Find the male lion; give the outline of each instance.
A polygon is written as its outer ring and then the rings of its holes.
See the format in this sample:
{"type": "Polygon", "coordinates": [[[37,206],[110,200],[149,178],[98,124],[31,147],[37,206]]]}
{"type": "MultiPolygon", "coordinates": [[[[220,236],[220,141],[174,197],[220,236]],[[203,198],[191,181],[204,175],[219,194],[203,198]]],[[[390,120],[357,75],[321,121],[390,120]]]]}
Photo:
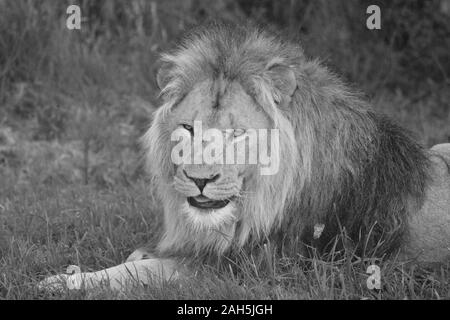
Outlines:
{"type": "MultiPolygon", "coordinates": [[[[155,180],[158,194],[164,209],[164,234],[154,254],[139,250],[131,255],[127,263],[95,273],[84,273],[69,277],[69,284],[76,287],[85,278],[93,286],[107,276],[113,288],[136,276],[145,283],[153,276],[171,277],[174,271],[188,272],[180,266],[181,258],[220,256],[244,247],[250,250],[260,243],[271,239],[280,246],[296,247],[304,256],[310,247],[322,253],[328,252],[338,236],[345,236],[358,253],[381,256],[399,253],[405,259],[428,262],[445,260],[450,254],[450,144],[439,145],[426,152],[406,131],[384,116],[373,111],[361,96],[353,92],[338,78],[317,61],[306,58],[298,44],[253,27],[232,26],[215,23],[192,31],[173,51],[162,56],[162,65],[157,78],[164,104],[156,111],[151,127],[142,139],[148,169],[155,180]],[[205,137],[195,130],[194,121],[201,121],[203,128],[232,129],[226,141],[237,139],[251,129],[279,129],[279,170],[275,175],[261,175],[258,170],[261,164],[173,164],[172,153],[175,143],[170,137],[175,130],[181,130],[204,143],[205,137]]],[[[55,281],[54,276],[44,283],[55,281]]]]}

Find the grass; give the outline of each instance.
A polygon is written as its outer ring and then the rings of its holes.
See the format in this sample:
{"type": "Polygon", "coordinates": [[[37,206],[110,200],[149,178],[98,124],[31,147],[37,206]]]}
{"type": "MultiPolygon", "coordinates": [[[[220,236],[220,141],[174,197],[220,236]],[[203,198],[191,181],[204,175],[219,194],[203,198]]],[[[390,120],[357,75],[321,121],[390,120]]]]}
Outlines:
{"type": "MultiPolygon", "coordinates": [[[[180,31],[192,23],[201,21],[198,11],[173,2],[170,6],[156,0],[150,9],[151,24],[135,25],[131,10],[119,11],[126,5],[119,1],[110,1],[123,16],[124,25],[116,24],[117,16],[103,16],[103,24],[95,25],[95,12],[88,16],[88,26],[78,33],[64,29],[64,8],[55,6],[51,0],[32,4],[24,0],[0,2],[0,74],[0,299],[313,299],[450,299],[450,266],[406,266],[394,261],[376,261],[381,269],[382,290],[367,289],[367,266],[374,262],[349,259],[327,262],[317,258],[306,261],[295,255],[275,257],[270,250],[261,256],[242,255],[238,261],[229,261],[220,266],[202,266],[199,274],[189,279],[117,293],[109,291],[68,291],[53,295],[37,291],[36,284],[46,276],[64,272],[69,264],[79,265],[83,271],[93,271],[119,264],[136,248],[148,243],[155,244],[161,230],[161,207],[152,197],[152,189],[141,167],[138,139],[146,128],[157,103],[154,79],[156,57],[180,31]]],[[[417,137],[427,146],[450,141],[450,95],[447,75],[438,56],[428,60],[437,64],[408,68],[404,60],[420,64],[419,51],[413,51],[420,38],[404,51],[395,51],[395,39],[384,42],[383,35],[368,34],[359,28],[345,29],[345,16],[339,10],[347,8],[350,16],[358,14],[357,7],[345,7],[349,1],[335,7],[325,7],[315,1],[300,1],[297,9],[304,17],[302,29],[306,51],[322,57],[334,68],[367,92],[375,109],[385,112],[416,133],[417,137]],[[412,77],[423,69],[431,71],[417,81],[412,77]]],[[[219,5],[238,1],[224,0],[216,7],[200,2],[199,9],[206,6],[213,17],[215,11],[237,17],[236,8],[219,5]]],[[[272,9],[260,10],[255,6],[244,10],[255,20],[268,19],[272,9]]],[[[395,14],[390,13],[384,25],[397,21],[395,14]]],[[[445,42],[440,39],[441,53],[447,54],[445,42]]],[[[295,21],[294,8],[285,11],[295,21]]],[[[83,12],[88,12],[88,4],[82,1],[83,12]]],[[[432,39],[433,30],[426,30],[431,33],[423,38],[432,39]]],[[[275,10],[284,22],[282,10],[275,10]]],[[[407,10],[403,14],[416,14],[407,10]]]]}
{"type": "Polygon", "coordinates": [[[66,267],[71,264],[79,265],[83,271],[99,270],[123,262],[133,249],[147,242],[154,242],[159,233],[158,228],[161,222],[161,211],[149,198],[144,184],[126,188],[122,187],[105,190],[96,190],[88,186],[59,188],[45,187],[12,194],[2,199],[0,221],[9,236],[4,237],[2,244],[2,257],[0,261],[0,294],[3,299],[204,299],[422,299],[437,299],[450,298],[450,287],[448,281],[450,274],[450,266],[439,266],[432,268],[407,267],[397,262],[377,262],[381,268],[382,290],[369,290],[366,285],[367,278],[366,269],[371,262],[345,260],[329,262],[313,259],[306,266],[299,258],[289,257],[273,259],[269,256],[262,257],[244,256],[236,262],[227,262],[220,266],[203,266],[203,273],[181,282],[171,281],[144,288],[135,288],[124,293],[117,293],[106,290],[88,291],[69,291],[50,295],[36,290],[36,283],[46,275],[64,272],[66,267]]]}

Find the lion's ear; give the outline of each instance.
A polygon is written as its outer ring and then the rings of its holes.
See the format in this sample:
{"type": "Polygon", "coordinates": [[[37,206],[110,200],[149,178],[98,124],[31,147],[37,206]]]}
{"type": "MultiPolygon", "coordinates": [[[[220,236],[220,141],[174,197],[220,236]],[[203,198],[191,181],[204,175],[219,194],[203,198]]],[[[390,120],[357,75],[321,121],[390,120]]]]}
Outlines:
{"type": "Polygon", "coordinates": [[[297,87],[297,82],[294,71],[291,67],[285,65],[279,64],[275,64],[268,69],[269,75],[275,88],[279,92],[281,96],[276,99],[278,104],[286,105],[290,102],[291,98],[295,91],[297,87]]]}
{"type": "Polygon", "coordinates": [[[170,63],[166,62],[161,62],[156,75],[156,81],[159,89],[162,90],[168,83],[170,79],[170,76],[169,76],[171,68],[172,67],[170,63]]]}

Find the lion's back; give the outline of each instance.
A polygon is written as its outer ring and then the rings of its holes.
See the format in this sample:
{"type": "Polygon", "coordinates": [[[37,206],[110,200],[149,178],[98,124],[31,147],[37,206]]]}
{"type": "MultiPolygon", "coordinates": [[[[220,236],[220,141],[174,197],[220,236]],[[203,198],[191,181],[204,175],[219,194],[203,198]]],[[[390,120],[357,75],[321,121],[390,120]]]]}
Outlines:
{"type": "Polygon", "coordinates": [[[410,224],[410,241],[408,247],[413,253],[422,252],[418,259],[422,261],[440,261],[439,257],[450,256],[450,143],[434,145],[430,150],[430,159],[432,164],[431,173],[431,181],[427,189],[426,196],[423,206],[417,213],[413,215],[410,224]]]}
{"type": "Polygon", "coordinates": [[[444,144],[439,144],[434,146],[429,150],[433,151],[431,152],[438,155],[439,156],[443,157],[447,164],[448,165],[450,166],[450,143],[442,143],[444,144]]]}

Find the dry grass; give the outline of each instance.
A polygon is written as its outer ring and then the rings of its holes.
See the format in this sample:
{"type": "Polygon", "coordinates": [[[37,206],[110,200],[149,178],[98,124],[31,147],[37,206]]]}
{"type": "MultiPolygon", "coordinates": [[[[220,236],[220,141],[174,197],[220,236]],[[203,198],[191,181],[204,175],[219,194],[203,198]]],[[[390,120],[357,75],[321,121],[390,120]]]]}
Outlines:
{"type": "Polygon", "coordinates": [[[437,266],[433,268],[406,267],[393,261],[385,262],[371,260],[363,261],[347,259],[326,262],[317,258],[307,261],[294,257],[275,257],[270,253],[260,256],[243,255],[236,261],[228,261],[220,266],[204,267],[204,273],[181,282],[167,282],[162,285],[136,288],[120,294],[106,290],[90,291],[68,291],[52,295],[37,291],[36,283],[47,275],[63,272],[69,264],[79,265],[83,271],[93,271],[121,263],[132,250],[144,243],[156,241],[161,211],[149,198],[145,186],[138,184],[131,187],[121,187],[105,190],[96,190],[88,186],[58,188],[54,186],[43,187],[16,193],[2,199],[0,221],[3,228],[2,257],[0,261],[0,295],[5,299],[223,299],[450,299],[450,287],[448,281],[450,274],[450,266],[437,266]],[[366,270],[368,265],[375,262],[381,267],[382,291],[369,290],[366,285],[367,277],[366,270]]]}

